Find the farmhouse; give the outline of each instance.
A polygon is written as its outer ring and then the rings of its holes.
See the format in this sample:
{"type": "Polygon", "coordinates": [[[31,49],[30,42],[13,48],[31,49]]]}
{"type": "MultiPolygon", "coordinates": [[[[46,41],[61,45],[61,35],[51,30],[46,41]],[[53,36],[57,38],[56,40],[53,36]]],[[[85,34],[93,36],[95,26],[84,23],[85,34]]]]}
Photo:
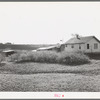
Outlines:
{"type": "Polygon", "coordinates": [[[72,38],[65,43],[65,50],[68,51],[72,51],[70,52],[75,51],[81,51],[87,53],[99,53],[100,51],[100,41],[94,36],[78,37],[80,36],[78,35],[75,36],[77,37],[72,38]]]}

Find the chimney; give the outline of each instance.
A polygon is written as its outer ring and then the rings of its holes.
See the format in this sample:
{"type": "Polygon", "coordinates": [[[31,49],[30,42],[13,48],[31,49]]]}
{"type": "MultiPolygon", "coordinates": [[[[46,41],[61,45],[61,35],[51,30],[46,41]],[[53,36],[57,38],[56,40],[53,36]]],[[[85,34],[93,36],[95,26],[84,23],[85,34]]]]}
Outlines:
{"type": "Polygon", "coordinates": [[[76,34],[76,38],[79,39],[80,39],[78,34],[76,34]]]}

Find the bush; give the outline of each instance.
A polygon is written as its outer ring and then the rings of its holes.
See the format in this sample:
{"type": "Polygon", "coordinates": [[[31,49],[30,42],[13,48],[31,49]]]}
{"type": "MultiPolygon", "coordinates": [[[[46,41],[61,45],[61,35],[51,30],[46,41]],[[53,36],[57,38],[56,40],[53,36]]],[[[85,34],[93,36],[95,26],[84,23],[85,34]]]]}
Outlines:
{"type": "Polygon", "coordinates": [[[76,65],[88,63],[90,62],[88,57],[83,53],[81,52],[82,53],[77,52],[79,53],[76,52],[70,53],[63,51],[65,52],[56,53],[58,52],[50,51],[40,51],[36,52],[23,52],[22,54],[22,52],[12,55],[11,55],[10,59],[11,57],[11,61],[22,62],[36,62],[51,63],[57,63],[69,65],[76,65]]]}
{"type": "Polygon", "coordinates": [[[77,52],[79,53],[75,52],[71,53],[63,52],[58,56],[57,61],[59,63],[71,65],[76,65],[88,63],[91,61],[89,59],[84,53],[80,52],[82,53],[77,52]]]}

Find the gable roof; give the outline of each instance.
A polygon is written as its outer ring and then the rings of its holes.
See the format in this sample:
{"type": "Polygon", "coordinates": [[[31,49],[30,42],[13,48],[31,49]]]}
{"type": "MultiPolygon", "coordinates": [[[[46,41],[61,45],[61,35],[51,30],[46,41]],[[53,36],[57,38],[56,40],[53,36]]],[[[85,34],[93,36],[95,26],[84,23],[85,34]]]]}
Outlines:
{"type": "Polygon", "coordinates": [[[36,50],[46,50],[51,49],[57,47],[55,46],[48,46],[50,47],[45,47],[39,48],[36,50]]]}
{"type": "Polygon", "coordinates": [[[4,50],[3,52],[5,53],[10,52],[16,52],[13,50],[4,50]]]}
{"type": "MultiPolygon", "coordinates": [[[[55,48],[60,48],[61,45],[64,45],[62,44],[59,44],[55,45],[46,47],[42,47],[35,50],[47,50],[55,48]]],[[[34,51],[34,50],[33,49],[33,51],[34,51]]]]}
{"type": "Polygon", "coordinates": [[[83,42],[83,44],[89,41],[94,38],[100,43],[100,41],[94,36],[87,36],[85,37],[81,37],[77,39],[76,37],[74,38],[72,38],[66,42],[64,43],[67,44],[82,44],[83,42]]]}

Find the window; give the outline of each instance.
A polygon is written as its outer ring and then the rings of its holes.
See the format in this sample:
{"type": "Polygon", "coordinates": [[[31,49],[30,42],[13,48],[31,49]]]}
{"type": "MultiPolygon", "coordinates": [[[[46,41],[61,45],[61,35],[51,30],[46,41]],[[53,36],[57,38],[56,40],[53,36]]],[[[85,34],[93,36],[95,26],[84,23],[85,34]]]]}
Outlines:
{"type": "Polygon", "coordinates": [[[94,45],[94,49],[98,49],[98,44],[96,42],[94,45]]]}
{"type": "Polygon", "coordinates": [[[87,49],[89,49],[89,44],[87,44],[87,49]]]}
{"type": "Polygon", "coordinates": [[[74,48],[74,45],[72,45],[71,48],[74,48]]]}
{"type": "Polygon", "coordinates": [[[79,44],[79,49],[81,49],[81,46],[79,44]]]}

